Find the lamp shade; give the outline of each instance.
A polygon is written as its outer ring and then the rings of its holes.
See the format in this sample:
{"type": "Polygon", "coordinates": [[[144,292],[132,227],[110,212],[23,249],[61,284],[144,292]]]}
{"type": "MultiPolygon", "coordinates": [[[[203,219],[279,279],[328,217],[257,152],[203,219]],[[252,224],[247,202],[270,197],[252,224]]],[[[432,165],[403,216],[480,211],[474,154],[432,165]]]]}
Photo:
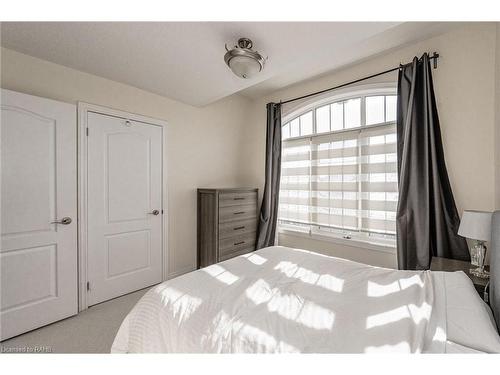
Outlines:
{"type": "Polygon", "coordinates": [[[267,58],[265,58],[258,52],[252,49],[254,43],[248,38],[240,38],[237,45],[232,49],[228,49],[226,44],[226,53],[224,56],[224,60],[234,74],[241,78],[247,79],[251,78],[261,71],[264,67],[265,62],[267,58]]]}
{"type": "Polygon", "coordinates": [[[491,241],[491,230],[492,212],[479,211],[467,210],[463,212],[463,213],[458,232],[459,235],[467,238],[476,240],[485,241],[491,241]]]}
{"type": "Polygon", "coordinates": [[[233,72],[233,73],[242,78],[251,78],[255,75],[260,72],[262,67],[260,63],[254,58],[246,56],[235,56],[229,60],[229,66],[233,72]]]}

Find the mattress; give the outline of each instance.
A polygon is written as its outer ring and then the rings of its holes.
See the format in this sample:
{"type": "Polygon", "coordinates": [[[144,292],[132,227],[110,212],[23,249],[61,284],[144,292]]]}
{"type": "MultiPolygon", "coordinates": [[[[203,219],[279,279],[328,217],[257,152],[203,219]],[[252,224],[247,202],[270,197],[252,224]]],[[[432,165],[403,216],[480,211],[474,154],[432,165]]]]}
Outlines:
{"type": "Polygon", "coordinates": [[[110,350],[115,353],[365,353],[391,352],[416,353],[451,353],[500,352],[500,339],[486,305],[479,297],[467,276],[460,272],[401,271],[375,267],[299,249],[273,246],[201,269],[165,282],[153,288],[141,299],[124,320],[110,350]]]}

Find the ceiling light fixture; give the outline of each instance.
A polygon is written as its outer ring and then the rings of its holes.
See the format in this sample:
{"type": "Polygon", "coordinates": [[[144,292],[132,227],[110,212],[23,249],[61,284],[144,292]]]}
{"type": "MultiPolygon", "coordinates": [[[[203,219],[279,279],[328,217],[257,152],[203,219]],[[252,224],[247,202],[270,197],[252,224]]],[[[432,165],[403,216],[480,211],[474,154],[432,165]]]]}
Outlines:
{"type": "Polygon", "coordinates": [[[227,51],[224,57],[225,62],[229,67],[238,77],[247,79],[251,78],[261,71],[264,67],[265,61],[268,59],[262,56],[259,52],[252,50],[253,42],[247,38],[239,38],[237,46],[230,50],[225,46],[227,51]]]}

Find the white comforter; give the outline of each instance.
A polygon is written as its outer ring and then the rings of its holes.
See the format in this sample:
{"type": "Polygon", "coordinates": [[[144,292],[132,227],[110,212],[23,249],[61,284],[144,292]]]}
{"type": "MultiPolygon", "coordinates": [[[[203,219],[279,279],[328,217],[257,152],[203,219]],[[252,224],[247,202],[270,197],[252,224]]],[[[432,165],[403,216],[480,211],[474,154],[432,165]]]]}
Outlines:
{"type": "Polygon", "coordinates": [[[284,352],[351,353],[388,351],[393,352],[429,352],[442,353],[447,351],[445,273],[424,271],[398,271],[370,266],[306,251],[281,247],[270,247],[199,270],[165,282],[151,289],[138,303],[123,322],[112,347],[112,352],[217,353],[273,353],[284,352]]]}

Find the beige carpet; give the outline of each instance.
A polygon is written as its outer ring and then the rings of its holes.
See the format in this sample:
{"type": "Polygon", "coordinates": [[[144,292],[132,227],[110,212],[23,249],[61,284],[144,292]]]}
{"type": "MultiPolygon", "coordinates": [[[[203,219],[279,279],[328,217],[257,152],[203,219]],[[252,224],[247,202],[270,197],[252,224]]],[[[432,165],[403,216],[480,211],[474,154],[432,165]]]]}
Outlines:
{"type": "Polygon", "coordinates": [[[131,309],[149,288],[147,288],[91,307],[77,315],[13,338],[0,343],[1,352],[6,353],[13,352],[8,348],[44,347],[53,353],[109,353],[113,341],[122,321],[131,309]]]}

